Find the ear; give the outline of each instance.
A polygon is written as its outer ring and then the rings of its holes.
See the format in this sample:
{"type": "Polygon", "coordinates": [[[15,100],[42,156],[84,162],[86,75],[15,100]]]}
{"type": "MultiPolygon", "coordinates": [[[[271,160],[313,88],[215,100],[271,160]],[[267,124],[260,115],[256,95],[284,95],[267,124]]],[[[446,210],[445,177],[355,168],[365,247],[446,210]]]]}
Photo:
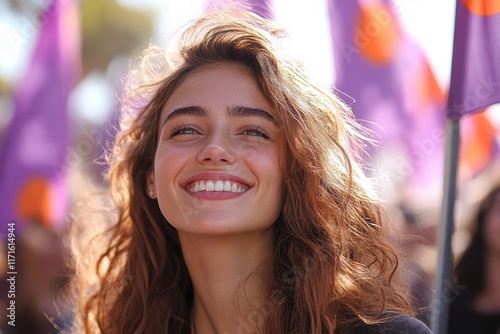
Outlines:
{"type": "Polygon", "coordinates": [[[147,194],[150,198],[155,199],[157,198],[156,188],[155,185],[154,170],[151,170],[148,174],[147,179],[147,183],[146,181],[147,187],[147,191],[146,189],[147,194]]]}

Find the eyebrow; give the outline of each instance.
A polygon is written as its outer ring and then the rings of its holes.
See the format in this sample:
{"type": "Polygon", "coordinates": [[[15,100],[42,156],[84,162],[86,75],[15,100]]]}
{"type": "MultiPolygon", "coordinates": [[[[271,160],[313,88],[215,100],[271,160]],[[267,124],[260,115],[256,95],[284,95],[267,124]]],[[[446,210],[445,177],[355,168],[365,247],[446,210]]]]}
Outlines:
{"type": "Polygon", "coordinates": [[[276,122],[273,116],[269,113],[268,112],[261,109],[255,108],[246,107],[240,106],[238,106],[227,110],[230,117],[258,117],[263,118],[275,124],[276,124],[276,122]]]}
{"type": "MultiPolygon", "coordinates": [[[[257,108],[253,108],[241,106],[238,106],[233,108],[228,108],[227,112],[230,117],[257,117],[265,119],[272,122],[272,123],[276,124],[276,121],[272,115],[266,111],[257,108]]],[[[209,117],[209,112],[205,109],[198,106],[188,106],[174,109],[173,111],[166,116],[162,124],[162,127],[169,121],[178,117],[183,116],[188,116],[209,117]]]]}
{"type": "Polygon", "coordinates": [[[176,118],[184,115],[191,116],[195,116],[208,117],[208,111],[198,106],[189,106],[187,107],[183,107],[174,109],[173,111],[166,116],[162,124],[162,127],[169,121],[176,118]]]}

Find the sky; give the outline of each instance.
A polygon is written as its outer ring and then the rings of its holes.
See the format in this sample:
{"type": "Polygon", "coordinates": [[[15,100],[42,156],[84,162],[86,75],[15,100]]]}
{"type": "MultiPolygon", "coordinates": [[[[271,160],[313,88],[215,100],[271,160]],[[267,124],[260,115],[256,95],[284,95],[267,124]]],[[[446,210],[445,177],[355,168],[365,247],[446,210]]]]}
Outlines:
{"type": "MultiPolygon", "coordinates": [[[[439,81],[445,89],[448,85],[451,66],[455,5],[455,0],[393,0],[393,5],[400,17],[407,31],[422,48],[427,55],[439,81]]],[[[278,22],[286,27],[295,41],[294,51],[305,61],[313,75],[319,77],[322,82],[329,83],[334,80],[331,57],[331,52],[326,1],[322,0],[305,1],[301,0],[273,0],[278,22]]],[[[194,18],[202,11],[206,0],[163,1],[158,0],[117,0],[124,5],[137,8],[157,8],[159,14],[157,24],[157,34],[167,37],[182,26],[186,21],[194,18]]]]}
{"type": "MultiPolygon", "coordinates": [[[[327,9],[325,0],[272,0],[277,14],[276,20],[289,31],[291,42],[289,46],[296,55],[303,59],[312,76],[324,85],[331,86],[335,79],[330,41],[327,9]]],[[[406,30],[421,47],[428,57],[430,63],[443,89],[447,91],[451,66],[455,0],[393,0],[393,4],[406,30]]],[[[35,18],[27,16],[14,16],[7,10],[5,2],[0,2],[0,74],[14,84],[19,80],[29,59],[36,36],[35,18]]],[[[152,41],[164,47],[169,37],[189,20],[193,19],[203,11],[206,0],[116,0],[121,4],[134,8],[154,9],[157,14],[155,25],[156,29],[152,41]]],[[[95,122],[101,122],[106,119],[108,110],[113,102],[109,97],[112,93],[111,88],[107,87],[103,76],[99,74],[92,74],[76,88],[72,104],[77,108],[76,112],[95,122]]],[[[0,100],[0,109],[4,113],[7,108],[1,104],[6,102],[0,100]]],[[[5,121],[5,115],[0,115],[0,127],[5,121]]]]}

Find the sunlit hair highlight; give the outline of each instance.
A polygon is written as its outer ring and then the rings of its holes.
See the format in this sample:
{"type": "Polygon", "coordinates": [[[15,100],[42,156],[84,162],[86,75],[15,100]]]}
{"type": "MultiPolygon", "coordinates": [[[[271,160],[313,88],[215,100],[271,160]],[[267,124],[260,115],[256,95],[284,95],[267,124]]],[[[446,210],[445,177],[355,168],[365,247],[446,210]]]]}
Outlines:
{"type": "MultiPolygon", "coordinates": [[[[262,92],[274,108],[277,124],[286,140],[287,156],[283,179],[283,210],[274,227],[274,251],[270,283],[272,294],[264,303],[265,308],[252,320],[262,333],[345,333],[358,323],[377,323],[385,320],[394,312],[412,314],[405,292],[394,279],[398,261],[396,254],[385,238],[381,206],[359,164],[360,149],[369,139],[365,132],[354,120],[350,109],[328,90],[313,83],[300,63],[287,55],[282,40],[287,36],[282,29],[271,22],[240,10],[229,10],[207,14],[190,26],[172,49],[165,50],[152,46],[144,53],[141,62],[130,72],[122,104],[121,127],[110,157],[109,179],[111,195],[116,206],[116,222],[90,246],[100,251],[99,261],[86,266],[76,257],[76,285],[80,292],[81,328],[90,333],[190,333],[190,307],[193,296],[192,287],[180,248],[177,232],[163,217],[156,201],[147,196],[147,177],[153,166],[162,108],[172,93],[192,70],[208,64],[236,62],[246,65],[253,71],[262,92]],[[92,284],[87,279],[92,272],[97,281],[92,284]]],[[[86,223],[76,220],[76,226],[86,223]]]]}

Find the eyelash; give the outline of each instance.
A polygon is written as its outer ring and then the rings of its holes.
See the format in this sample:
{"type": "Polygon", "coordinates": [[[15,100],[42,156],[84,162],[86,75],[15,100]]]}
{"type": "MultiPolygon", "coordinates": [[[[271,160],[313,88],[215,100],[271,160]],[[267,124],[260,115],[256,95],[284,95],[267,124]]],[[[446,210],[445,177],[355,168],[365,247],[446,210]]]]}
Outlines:
{"type": "Polygon", "coordinates": [[[197,134],[198,132],[193,126],[189,125],[179,125],[181,126],[177,126],[171,130],[170,134],[170,138],[171,138],[177,135],[188,134],[197,134]],[[188,131],[190,131],[190,133],[185,133],[188,131]]]}
{"type": "Polygon", "coordinates": [[[260,127],[256,126],[248,126],[246,127],[245,127],[242,133],[243,134],[248,134],[254,136],[259,136],[265,138],[263,139],[268,139],[270,138],[268,134],[265,130],[260,127]]]}
{"type": "MultiPolygon", "coordinates": [[[[178,135],[182,135],[186,134],[187,135],[198,134],[199,132],[191,125],[180,125],[173,128],[170,133],[170,138],[171,138],[178,135]]],[[[243,129],[243,130],[241,134],[253,136],[261,137],[265,139],[269,139],[270,138],[268,134],[265,130],[258,126],[248,126],[243,129]]]]}

